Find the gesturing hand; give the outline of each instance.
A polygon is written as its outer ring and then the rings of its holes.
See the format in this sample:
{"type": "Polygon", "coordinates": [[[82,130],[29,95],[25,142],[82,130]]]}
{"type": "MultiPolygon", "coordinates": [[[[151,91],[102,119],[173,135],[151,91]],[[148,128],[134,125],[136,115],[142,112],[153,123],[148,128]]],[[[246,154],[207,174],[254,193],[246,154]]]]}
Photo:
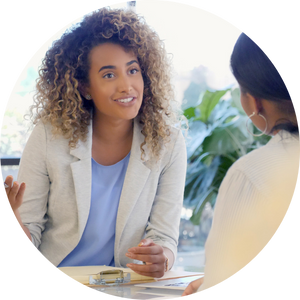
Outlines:
{"type": "Polygon", "coordinates": [[[11,206],[14,212],[18,211],[17,210],[21,205],[23,200],[23,196],[25,191],[25,183],[22,183],[20,186],[17,182],[13,182],[13,177],[11,176],[7,176],[5,182],[5,183],[7,186],[5,189],[8,198],[11,206]]]}
{"type": "Polygon", "coordinates": [[[204,280],[204,277],[202,277],[198,279],[191,282],[184,291],[182,295],[183,296],[189,295],[194,293],[197,292],[198,288],[200,287],[204,280]]]}
{"type": "Polygon", "coordinates": [[[143,265],[131,263],[126,266],[130,268],[137,273],[141,275],[154,277],[158,278],[163,276],[165,272],[165,262],[166,258],[162,246],[156,244],[150,239],[143,239],[137,247],[130,248],[126,254],[126,256],[132,259],[137,260],[144,262],[143,265]]]}

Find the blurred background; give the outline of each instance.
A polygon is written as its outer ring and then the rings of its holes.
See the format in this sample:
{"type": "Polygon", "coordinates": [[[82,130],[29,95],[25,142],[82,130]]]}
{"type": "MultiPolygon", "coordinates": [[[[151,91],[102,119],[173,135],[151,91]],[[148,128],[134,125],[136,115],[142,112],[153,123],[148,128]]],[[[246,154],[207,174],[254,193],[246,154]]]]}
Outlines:
{"type": "MultiPolygon", "coordinates": [[[[268,137],[253,138],[245,129],[246,116],[240,106],[238,87],[230,71],[229,64],[230,56],[235,42],[241,32],[229,23],[207,12],[188,5],[172,2],[151,1],[147,2],[128,1],[110,7],[115,8],[129,8],[145,18],[146,22],[156,31],[164,42],[167,51],[172,59],[174,70],[173,83],[176,97],[189,124],[189,130],[186,139],[187,143],[188,163],[185,194],[180,227],[180,235],[178,249],[178,255],[174,268],[189,271],[203,271],[205,263],[204,245],[211,226],[215,201],[219,186],[227,170],[236,159],[255,148],[267,143],[268,137]]],[[[30,61],[17,82],[8,102],[2,123],[0,154],[3,179],[9,174],[17,177],[19,161],[30,132],[30,122],[25,116],[29,111],[35,89],[35,81],[38,76],[38,69],[48,47],[64,33],[61,31],[51,38],[45,46],[37,52],[30,61]]],[[[77,19],[72,23],[75,24],[81,20],[77,19]]]]}

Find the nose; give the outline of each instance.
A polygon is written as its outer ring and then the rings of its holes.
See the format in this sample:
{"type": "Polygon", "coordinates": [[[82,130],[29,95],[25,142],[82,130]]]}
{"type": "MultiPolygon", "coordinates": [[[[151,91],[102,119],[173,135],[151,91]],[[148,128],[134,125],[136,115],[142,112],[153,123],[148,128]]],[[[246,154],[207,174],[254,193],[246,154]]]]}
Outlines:
{"type": "Polygon", "coordinates": [[[130,79],[125,75],[121,75],[123,76],[119,76],[118,81],[118,92],[123,93],[129,93],[132,89],[132,87],[130,79]]]}

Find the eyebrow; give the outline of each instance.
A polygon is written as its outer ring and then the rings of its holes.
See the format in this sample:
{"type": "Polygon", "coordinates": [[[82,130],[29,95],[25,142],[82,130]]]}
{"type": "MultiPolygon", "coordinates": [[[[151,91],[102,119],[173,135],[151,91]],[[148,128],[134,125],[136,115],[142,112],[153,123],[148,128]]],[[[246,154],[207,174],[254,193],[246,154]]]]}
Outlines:
{"type": "MultiPolygon", "coordinates": [[[[100,68],[99,72],[100,72],[105,69],[116,69],[116,67],[112,65],[106,65],[108,66],[104,66],[100,68]]],[[[129,66],[135,63],[139,64],[138,63],[138,62],[137,60],[133,60],[131,61],[125,64],[127,65],[125,66],[129,66]]]]}

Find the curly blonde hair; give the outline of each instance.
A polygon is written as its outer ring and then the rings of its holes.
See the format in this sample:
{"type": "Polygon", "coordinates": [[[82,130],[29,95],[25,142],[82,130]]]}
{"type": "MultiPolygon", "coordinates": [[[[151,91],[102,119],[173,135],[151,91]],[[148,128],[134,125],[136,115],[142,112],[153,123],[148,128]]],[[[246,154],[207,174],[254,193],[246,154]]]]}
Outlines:
{"type": "Polygon", "coordinates": [[[70,148],[75,148],[79,139],[85,141],[92,114],[93,101],[88,101],[80,93],[80,86],[88,86],[90,63],[89,56],[91,49],[100,44],[107,42],[119,44],[127,50],[133,51],[137,57],[141,68],[144,84],[143,101],[138,114],[140,122],[143,126],[142,133],[145,138],[141,146],[141,158],[145,153],[143,147],[146,143],[153,157],[158,158],[162,145],[168,141],[170,133],[170,128],[178,119],[171,105],[174,96],[170,78],[171,74],[171,69],[168,57],[163,44],[156,33],[145,23],[144,19],[133,12],[128,10],[103,8],[86,16],[83,21],[65,32],[60,39],[54,42],[52,46],[47,52],[39,72],[39,77],[37,81],[37,92],[34,99],[34,104],[31,108],[31,117],[34,125],[39,121],[48,122],[52,125],[54,135],[61,134],[68,140],[70,148]]]}

